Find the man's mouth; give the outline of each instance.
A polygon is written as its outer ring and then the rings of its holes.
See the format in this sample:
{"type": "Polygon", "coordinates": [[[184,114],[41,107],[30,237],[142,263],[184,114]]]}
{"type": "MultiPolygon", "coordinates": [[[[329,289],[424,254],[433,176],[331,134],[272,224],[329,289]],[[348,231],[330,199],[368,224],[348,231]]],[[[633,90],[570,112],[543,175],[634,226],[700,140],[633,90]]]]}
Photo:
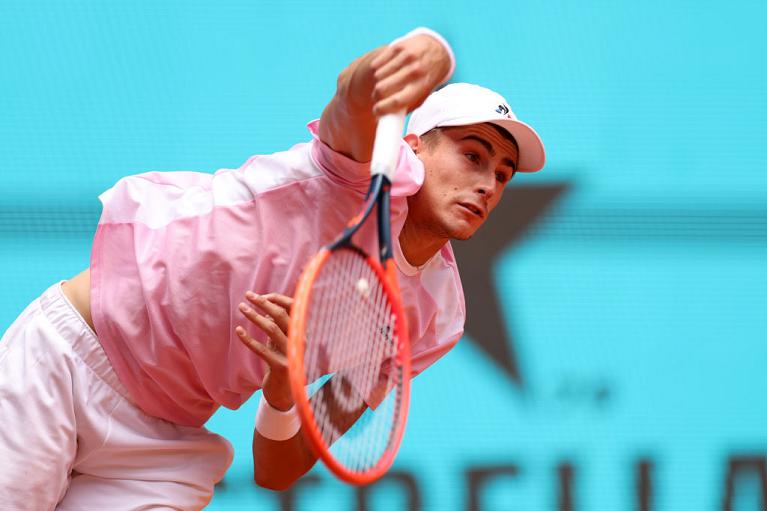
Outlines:
{"type": "Polygon", "coordinates": [[[468,210],[472,213],[480,218],[484,218],[485,214],[484,209],[474,204],[466,202],[462,202],[458,204],[464,208],[468,210]]]}

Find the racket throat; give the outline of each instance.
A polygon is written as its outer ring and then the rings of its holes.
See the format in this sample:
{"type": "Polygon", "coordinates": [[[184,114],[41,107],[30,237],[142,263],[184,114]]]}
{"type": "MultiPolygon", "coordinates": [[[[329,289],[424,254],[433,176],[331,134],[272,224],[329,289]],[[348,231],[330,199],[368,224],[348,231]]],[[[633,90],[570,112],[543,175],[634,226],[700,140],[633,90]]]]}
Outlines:
{"type": "Polygon", "coordinates": [[[390,220],[391,216],[390,205],[390,193],[391,184],[387,178],[383,177],[384,182],[378,200],[378,207],[377,211],[378,219],[378,231],[379,253],[381,263],[386,267],[386,262],[393,258],[391,242],[391,233],[390,220]]]}
{"type": "MultiPolygon", "coordinates": [[[[366,196],[362,211],[350,221],[348,225],[337,239],[327,246],[330,251],[340,248],[354,248],[352,242],[352,238],[359,230],[366,220],[371,214],[377,203],[379,205],[378,212],[378,220],[381,220],[382,209],[385,209],[385,221],[387,233],[386,238],[390,239],[389,227],[390,223],[389,217],[390,213],[389,198],[389,192],[391,184],[388,178],[382,174],[378,174],[371,177],[371,181],[366,196]],[[383,207],[381,205],[382,201],[386,203],[383,207]]],[[[379,246],[380,248],[381,233],[379,228],[379,246]]],[[[391,253],[390,247],[388,252],[391,253]]]]}

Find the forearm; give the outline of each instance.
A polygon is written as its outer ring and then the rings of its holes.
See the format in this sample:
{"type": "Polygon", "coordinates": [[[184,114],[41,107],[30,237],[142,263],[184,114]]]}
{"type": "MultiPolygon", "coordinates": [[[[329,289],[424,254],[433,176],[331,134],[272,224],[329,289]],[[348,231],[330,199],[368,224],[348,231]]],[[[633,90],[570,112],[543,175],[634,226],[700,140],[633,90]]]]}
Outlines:
{"type": "Polygon", "coordinates": [[[339,75],[335,94],[322,113],[319,132],[320,139],[334,150],[360,162],[366,162],[370,160],[376,127],[376,118],[373,112],[373,89],[375,85],[374,71],[370,64],[385,47],[382,47],[367,53],[354,61],[339,75]],[[354,126],[354,134],[350,137],[349,127],[354,126]]]}
{"type": "Polygon", "coordinates": [[[273,490],[283,490],[288,488],[299,478],[313,467],[317,459],[306,442],[304,434],[300,431],[290,439],[282,441],[271,440],[262,436],[258,431],[254,431],[252,447],[254,464],[254,480],[260,486],[273,490]]]}
{"type": "MultiPolygon", "coordinates": [[[[290,420],[286,412],[276,412],[280,418],[276,419],[272,410],[270,420],[259,416],[253,439],[254,479],[259,486],[274,490],[283,490],[289,487],[316,464],[317,458],[307,441],[303,430],[299,430],[289,438],[284,440],[271,439],[289,435],[294,429],[286,421],[290,420]]],[[[358,402],[359,406],[349,409],[347,403],[340,405],[331,386],[333,381],[340,388],[335,390],[348,397],[355,391],[346,377],[337,373],[333,378],[329,379],[310,399],[312,410],[322,409],[326,411],[321,420],[325,421],[322,428],[322,440],[327,446],[331,445],[353,425],[368,407],[360,395],[356,395],[352,402],[358,402]]]]}

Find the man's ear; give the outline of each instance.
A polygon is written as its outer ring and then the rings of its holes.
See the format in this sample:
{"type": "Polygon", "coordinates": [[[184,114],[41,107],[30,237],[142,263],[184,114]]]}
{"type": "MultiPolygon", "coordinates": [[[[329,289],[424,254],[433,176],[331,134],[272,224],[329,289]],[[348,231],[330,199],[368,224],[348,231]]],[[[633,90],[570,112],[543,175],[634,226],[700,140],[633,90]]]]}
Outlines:
{"type": "Polygon", "coordinates": [[[404,139],[408,144],[411,148],[415,154],[418,154],[422,146],[422,142],[421,138],[417,135],[410,133],[405,136],[404,139]]]}

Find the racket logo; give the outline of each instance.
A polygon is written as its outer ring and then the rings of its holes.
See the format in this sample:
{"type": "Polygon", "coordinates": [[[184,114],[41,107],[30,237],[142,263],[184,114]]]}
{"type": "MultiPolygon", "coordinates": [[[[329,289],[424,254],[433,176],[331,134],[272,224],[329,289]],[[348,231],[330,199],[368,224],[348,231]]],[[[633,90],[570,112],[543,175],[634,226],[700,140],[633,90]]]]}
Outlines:
{"type": "MultiPolygon", "coordinates": [[[[391,344],[393,340],[393,329],[391,325],[387,324],[380,327],[379,332],[381,336],[387,345],[391,344]]],[[[396,319],[394,316],[392,319],[392,324],[396,319]]]]}

